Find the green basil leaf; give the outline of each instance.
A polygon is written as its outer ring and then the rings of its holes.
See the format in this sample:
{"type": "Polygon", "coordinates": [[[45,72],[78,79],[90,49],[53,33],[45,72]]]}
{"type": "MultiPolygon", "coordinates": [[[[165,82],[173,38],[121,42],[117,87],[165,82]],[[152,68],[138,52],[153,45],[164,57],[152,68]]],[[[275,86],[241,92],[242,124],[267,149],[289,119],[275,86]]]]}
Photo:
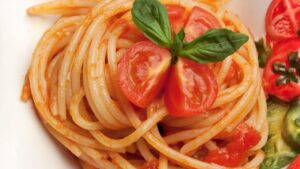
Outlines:
{"type": "Polygon", "coordinates": [[[248,41],[249,37],[245,35],[240,33],[236,33],[230,30],[226,29],[212,29],[189,43],[184,45],[183,49],[179,51],[178,55],[184,57],[188,58],[202,64],[204,63],[215,62],[221,61],[235,52],[244,44],[248,41]]]}
{"type": "Polygon", "coordinates": [[[179,32],[178,34],[179,40],[183,42],[183,41],[185,37],[185,32],[183,27],[182,27],[179,32]]]}
{"type": "Polygon", "coordinates": [[[169,48],[171,44],[171,31],[168,17],[166,9],[158,0],[135,0],[133,7],[131,11],[133,21],[137,27],[141,30],[148,39],[157,44],[164,47],[169,48]]]}

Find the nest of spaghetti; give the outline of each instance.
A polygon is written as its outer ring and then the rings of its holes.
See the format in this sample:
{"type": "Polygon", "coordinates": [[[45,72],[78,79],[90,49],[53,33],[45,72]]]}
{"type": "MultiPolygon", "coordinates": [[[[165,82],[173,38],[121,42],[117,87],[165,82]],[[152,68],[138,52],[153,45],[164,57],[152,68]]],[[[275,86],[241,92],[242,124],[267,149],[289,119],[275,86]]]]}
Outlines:
{"type": "Polygon", "coordinates": [[[193,0],[162,0],[162,4],[176,4],[184,7],[188,13],[194,6],[198,6],[206,10],[215,16],[224,28],[245,34],[250,37],[249,41],[236,52],[221,62],[212,63],[208,65],[215,75],[218,83],[219,91],[217,98],[210,110],[202,114],[181,118],[170,116],[160,96],[145,109],[136,109],[122,94],[117,82],[117,65],[125,50],[142,39],[144,35],[135,27],[131,17],[132,0],[59,0],[35,6],[29,9],[28,13],[34,15],[49,14],[60,15],[59,18],[43,36],[36,47],[24,87],[22,98],[25,100],[32,99],[41,120],[49,132],[54,137],[79,159],[82,168],[91,169],[95,168],[104,169],[125,168],[134,169],[152,165],[161,169],[194,168],[213,168],[217,169],[225,167],[217,164],[205,161],[204,157],[209,151],[220,149],[229,142],[230,133],[241,123],[245,123],[258,131],[261,137],[259,142],[245,153],[245,159],[239,167],[248,168],[258,168],[264,157],[262,149],[267,140],[268,130],[266,118],[266,99],[262,89],[256,49],[252,35],[237,16],[224,9],[225,1],[193,0]],[[228,78],[233,70],[235,70],[235,75],[228,78]]]}

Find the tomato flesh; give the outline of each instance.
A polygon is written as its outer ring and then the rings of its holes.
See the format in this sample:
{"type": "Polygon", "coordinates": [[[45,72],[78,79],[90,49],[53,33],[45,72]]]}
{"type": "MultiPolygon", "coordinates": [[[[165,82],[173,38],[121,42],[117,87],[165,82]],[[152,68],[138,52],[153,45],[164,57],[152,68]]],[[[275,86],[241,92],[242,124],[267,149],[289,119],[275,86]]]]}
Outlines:
{"type": "Polygon", "coordinates": [[[220,24],[216,17],[207,11],[199,7],[195,6],[192,10],[190,15],[186,23],[185,22],[185,27],[184,27],[186,35],[185,37],[185,41],[190,42],[204,33],[213,28],[219,28],[220,26],[220,24]]]}
{"type": "Polygon", "coordinates": [[[296,159],[292,160],[294,161],[289,165],[288,169],[300,169],[300,155],[299,154],[296,158],[296,159]]]}
{"type": "Polygon", "coordinates": [[[295,97],[300,96],[300,83],[298,83],[291,81],[290,83],[283,85],[277,86],[275,82],[276,80],[280,75],[281,74],[278,74],[274,73],[272,67],[274,63],[278,61],[284,63],[289,69],[288,57],[291,52],[296,52],[300,50],[300,38],[292,38],[294,39],[289,39],[281,42],[274,46],[274,50],[272,55],[269,60],[264,70],[263,78],[263,82],[264,88],[267,93],[275,96],[284,101],[290,101],[295,98],[295,97]]]}
{"type": "Polygon", "coordinates": [[[204,161],[217,164],[228,167],[237,167],[241,165],[246,159],[246,152],[257,144],[261,138],[261,137],[257,131],[251,127],[244,123],[241,123],[234,131],[231,140],[226,146],[226,147],[214,150],[210,150],[207,155],[206,157],[205,155],[204,161]]]}
{"type": "Polygon", "coordinates": [[[165,80],[167,75],[168,69],[170,64],[171,56],[169,51],[156,45],[149,41],[143,41],[135,44],[128,48],[121,58],[118,67],[118,82],[121,89],[123,93],[131,103],[141,108],[146,108],[158,95],[161,91],[165,80]]]}
{"type": "Polygon", "coordinates": [[[173,4],[167,4],[166,7],[170,24],[172,31],[177,32],[179,32],[181,28],[183,25],[185,14],[185,8],[179,5],[173,4]]]}
{"type": "Polygon", "coordinates": [[[255,129],[244,123],[241,123],[241,124],[237,126],[233,133],[232,140],[227,146],[228,150],[233,151],[245,151],[249,149],[257,144],[261,137],[257,131],[255,129]]]}
{"type": "Polygon", "coordinates": [[[202,113],[208,110],[214,102],[217,96],[218,90],[217,82],[213,73],[207,65],[199,64],[187,59],[179,58],[178,62],[172,66],[170,75],[166,88],[164,100],[170,114],[178,117],[189,116],[202,113]]]}
{"type": "Polygon", "coordinates": [[[266,26],[267,36],[269,40],[269,42],[273,42],[275,43],[282,40],[293,37],[296,37],[298,31],[300,27],[300,3],[294,0],[273,0],[268,9],[266,17],[266,26]]]}

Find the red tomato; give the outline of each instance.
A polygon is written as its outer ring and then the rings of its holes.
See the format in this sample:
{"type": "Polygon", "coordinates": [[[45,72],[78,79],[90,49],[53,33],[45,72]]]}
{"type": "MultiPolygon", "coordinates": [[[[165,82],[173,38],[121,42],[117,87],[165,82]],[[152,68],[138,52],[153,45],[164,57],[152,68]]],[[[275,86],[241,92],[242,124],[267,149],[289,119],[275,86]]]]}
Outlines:
{"type": "Polygon", "coordinates": [[[171,56],[169,51],[156,45],[149,41],[143,41],[135,44],[130,47],[126,51],[123,55],[119,63],[117,68],[118,74],[118,82],[121,89],[123,93],[127,98],[130,101],[135,105],[139,107],[144,108],[151,102],[155,99],[160,92],[163,86],[168,70],[170,64],[171,56]]]}
{"type": "Polygon", "coordinates": [[[234,131],[231,140],[226,146],[225,148],[218,149],[209,151],[207,155],[206,157],[205,155],[204,161],[217,164],[228,167],[237,167],[241,165],[246,159],[246,152],[257,144],[261,138],[259,134],[256,130],[244,123],[241,123],[234,131]]]}
{"type": "Polygon", "coordinates": [[[121,39],[127,39],[134,42],[138,42],[147,40],[147,39],[139,29],[132,23],[128,23],[128,22],[124,20],[123,22],[121,19],[121,24],[124,24],[125,25],[125,29],[124,30],[120,36],[121,39]]]}
{"type": "Polygon", "coordinates": [[[185,41],[189,42],[200,36],[202,34],[213,28],[219,28],[220,26],[220,24],[216,17],[207,11],[199,7],[195,6],[192,10],[190,15],[186,23],[184,28],[186,33],[185,40],[185,41]]]}
{"type": "Polygon", "coordinates": [[[297,35],[297,31],[299,30],[300,26],[300,11],[299,9],[300,5],[300,1],[292,0],[273,0],[268,9],[266,17],[266,28],[268,39],[269,37],[271,41],[279,41],[283,40],[287,38],[296,37],[297,35]]]}
{"type": "Polygon", "coordinates": [[[178,62],[172,66],[170,75],[169,80],[166,85],[165,97],[164,98],[166,106],[170,114],[178,117],[189,116],[202,113],[208,110],[212,105],[217,97],[218,89],[217,83],[214,75],[207,65],[199,64],[190,60],[182,58],[179,58],[178,62]]]}
{"type": "Polygon", "coordinates": [[[277,86],[275,82],[278,77],[282,75],[278,74],[275,74],[272,69],[273,63],[274,63],[278,61],[284,63],[287,67],[288,68],[289,66],[288,57],[291,52],[296,52],[300,50],[300,38],[292,38],[294,39],[289,39],[281,42],[274,46],[274,50],[272,55],[269,60],[265,68],[263,76],[263,83],[265,91],[269,94],[274,95],[280,99],[284,101],[289,101],[300,95],[300,83],[296,83],[292,81],[289,84],[277,86]]]}
{"type": "Polygon", "coordinates": [[[179,5],[173,4],[170,4],[166,5],[166,6],[170,23],[171,27],[171,29],[175,32],[179,32],[181,28],[182,26],[183,28],[183,23],[185,15],[185,8],[179,5]]]}
{"type": "Polygon", "coordinates": [[[154,160],[144,163],[140,169],[158,169],[158,161],[157,160],[154,160]]]}
{"type": "Polygon", "coordinates": [[[289,165],[288,169],[300,169],[300,155],[299,154],[296,158],[296,159],[292,160],[294,161],[289,165]]]}

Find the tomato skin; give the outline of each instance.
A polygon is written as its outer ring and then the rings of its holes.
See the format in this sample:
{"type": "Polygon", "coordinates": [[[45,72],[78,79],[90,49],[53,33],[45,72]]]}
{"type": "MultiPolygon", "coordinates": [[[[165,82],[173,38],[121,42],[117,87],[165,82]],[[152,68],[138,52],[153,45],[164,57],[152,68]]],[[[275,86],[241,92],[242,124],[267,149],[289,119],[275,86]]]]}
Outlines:
{"type": "Polygon", "coordinates": [[[185,16],[185,7],[179,5],[173,4],[167,4],[166,7],[168,15],[169,20],[170,22],[171,30],[175,32],[179,32],[181,28],[182,27],[183,27],[184,20],[185,16]]]}
{"type": "Polygon", "coordinates": [[[178,117],[185,117],[197,114],[203,113],[209,109],[212,105],[216,99],[218,91],[218,87],[217,82],[213,73],[207,65],[199,64],[190,60],[183,58],[179,58],[178,62],[172,66],[170,74],[168,81],[166,85],[166,89],[164,99],[165,103],[170,115],[178,117]]]}
{"type": "Polygon", "coordinates": [[[261,137],[257,131],[251,127],[244,123],[242,123],[236,127],[232,134],[230,142],[226,145],[226,147],[214,150],[210,150],[207,155],[206,157],[205,155],[204,161],[217,164],[228,167],[237,167],[241,165],[246,159],[246,152],[257,144],[261,138],[261,137]]]}
{"type": "Polygon", "coordinates": [[[186,33],[185,40],[185,41],[190,42],[204,33],[213,28],[219,28],[221,27],[219,22],[214,15],[213,15],[207,11],[199,7],[195,6],[192,10],[190,15],[188,18],[187,23],[186,21],[184,28],[186,33]]]}
{"type": "Polygon", "coordinates": [[[300,169],[300,155],[298,155],[289,166],[288,169],[300,169]]]}
{"type": "Polygon", "coordinates": [[[117,68],[118,76],[118,83],[123,93],[131,103],[141,108],[145,108],[158,96],[162,89],[163,85],[168,73],[168,69],[170,64],[171,58],[170,52],[165,49],[160,47],[149,41],[143,41],[135,44],[130,47],[125,52],[121,58],[117,68]]]}
{"type": "Polygon", "coordinates": [[[285,85],[276,86],[275,80],[280,76],[279,74],[275,74],[272,69],[272,66],[274,62],[279,61],[284,63],[289,67],[288,59],[288,55],[292,52],[298,51],[300,48],[300,38],[293,38],[282,41],[274,46],[274,50],[265,68],[263,76],[263,84],[264,88],[267,93],[275,96],[284,101],[290,101],[294,99],[295,97],[300,96],[300,83],[291,82],[285,85]]]}
{"type": "Polygon", "coordinates": [[[288,38],[297,37],[297,31],[298,31],[300,27],[300,21],[299,23],[300,16],[300,12],[296,8],[300,7],[300,3],[292,0],[273,0],[269,7],[267,11],[266,18],[266,25],[267,37],[269,38],[269,42],[276,43],[279,41],[283,40],[288,38]]]}

